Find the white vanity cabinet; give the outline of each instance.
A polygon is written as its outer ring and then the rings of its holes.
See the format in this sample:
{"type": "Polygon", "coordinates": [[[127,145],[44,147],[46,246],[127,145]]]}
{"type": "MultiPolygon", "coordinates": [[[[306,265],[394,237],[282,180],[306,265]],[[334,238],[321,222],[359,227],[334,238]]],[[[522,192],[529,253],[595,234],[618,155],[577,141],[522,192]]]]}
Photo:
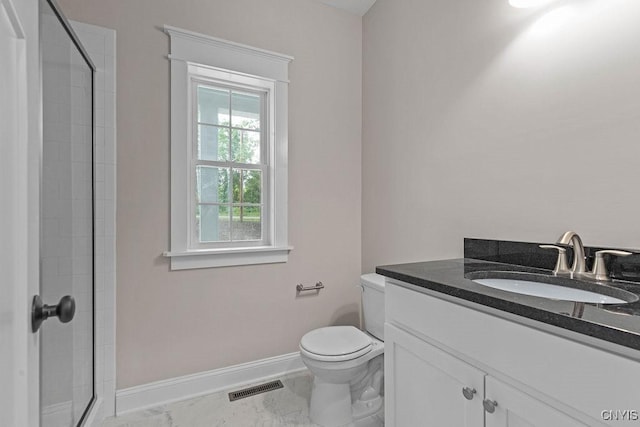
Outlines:
{"type": "Polygon", "coordinates": [[[441,426],[482,427],[484,414],[481,397],[484,387],[484,373],[435,347],[393,326],[385,325],[385,406],[386,426],[441,426]],[[465,398],[462,393],[463,388],[468,388],[470,399],[465,398]]]}
{"type": "Polygon", "coordinates": [[[607,420],[602,411],[640,411],[640,362],[500,317],[499,313],[485,312],[483,308],[426,290],[387,279],[386,291],[385,356],[385,426],[390,427],[441,426],[462,427],[564,427],[620,425],[620,420],[607,420]]]}
{"type": "Polygon", "coordinates": [[[385,332],[386,381],[388,386],[386,398],[387,410],[387,426],[523,427],[538,426],[578,427],[584,425],[571,417],[514,388],[428,343],[391,325],[387,325],[385,332]],[[485,413],[483,400],[491,412],[485,413]]]}

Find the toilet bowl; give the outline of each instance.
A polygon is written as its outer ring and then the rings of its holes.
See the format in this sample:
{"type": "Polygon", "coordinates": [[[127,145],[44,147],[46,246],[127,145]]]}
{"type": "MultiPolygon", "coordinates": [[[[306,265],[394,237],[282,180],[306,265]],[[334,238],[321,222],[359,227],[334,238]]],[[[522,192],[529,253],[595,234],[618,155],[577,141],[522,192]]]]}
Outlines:
{"type": "Polygon", "coordinates": [[[383,335],[384,311],[384,278],[376,274],[369,274],[361,277],[363,293],[363,315],[366,333],[352,326],[336,326],[320,328],[309,332],[302,337],[299,347],[302,360],[314,376],[309,415],[312,422],[325,427],[353,426],[360,427],[376,427],[384,425],[383,374],[383,354],[384,350],[383,335]]]}

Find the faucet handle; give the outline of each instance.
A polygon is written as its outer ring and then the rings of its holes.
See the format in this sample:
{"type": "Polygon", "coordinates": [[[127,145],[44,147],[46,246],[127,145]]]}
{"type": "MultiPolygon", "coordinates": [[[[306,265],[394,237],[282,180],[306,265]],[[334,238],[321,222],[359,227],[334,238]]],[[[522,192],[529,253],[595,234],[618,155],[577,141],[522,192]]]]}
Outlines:
{"type": "Polygon", "coordinates": [[[615,250],[603,250],[595,252],[595,259],[593,267],[592,274],[596,280],[605,281],[609,281],[612,279],[610,277],[604,261],[604,255],[625,256],[632,255],[632,253],[627,251],[615,250]]]}
{"type": "Polygon", "coordinates": [[[570,270],[568,264],[566,252],[566,248],[560,246],[554,245],[539,245],[540,248],[545,249],[554,249],[558,251],[558,256],[556,264],[553,273],[554,275],[563,274],[570,274],[570,270]]]}

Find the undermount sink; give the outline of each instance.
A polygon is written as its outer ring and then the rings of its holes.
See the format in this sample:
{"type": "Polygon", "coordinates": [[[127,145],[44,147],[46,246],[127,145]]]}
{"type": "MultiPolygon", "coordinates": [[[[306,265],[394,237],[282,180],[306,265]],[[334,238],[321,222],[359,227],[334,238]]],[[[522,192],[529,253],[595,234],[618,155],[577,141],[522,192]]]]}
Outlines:
{"type": "Polygon", "coordinates": [[[620,289],[597,283],[592,283],[561,277],[530,273],[502,271],[485,271],[481,272],[468,273],[465,277],[478,284],[492,288],[514,293],[557,300],[598,304],[624,304],[636,302],[639,298],[636,294],[620,289]]]}

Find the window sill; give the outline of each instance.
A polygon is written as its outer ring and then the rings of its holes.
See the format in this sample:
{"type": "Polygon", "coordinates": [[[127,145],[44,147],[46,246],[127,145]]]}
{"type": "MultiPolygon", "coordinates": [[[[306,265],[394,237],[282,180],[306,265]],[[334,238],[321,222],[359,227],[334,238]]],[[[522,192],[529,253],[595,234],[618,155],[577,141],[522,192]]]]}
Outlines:
{"type": "Polygon", "coordinates": [[[163,256],[171,258],[171,270],[182,270],[233,266],[287,262],[289,252],[294,248],[289,246],[285,247],[276,247],[269,246],[265,247],[252,247],[225,249],[211,249],[164,252],[163,256]]]}

